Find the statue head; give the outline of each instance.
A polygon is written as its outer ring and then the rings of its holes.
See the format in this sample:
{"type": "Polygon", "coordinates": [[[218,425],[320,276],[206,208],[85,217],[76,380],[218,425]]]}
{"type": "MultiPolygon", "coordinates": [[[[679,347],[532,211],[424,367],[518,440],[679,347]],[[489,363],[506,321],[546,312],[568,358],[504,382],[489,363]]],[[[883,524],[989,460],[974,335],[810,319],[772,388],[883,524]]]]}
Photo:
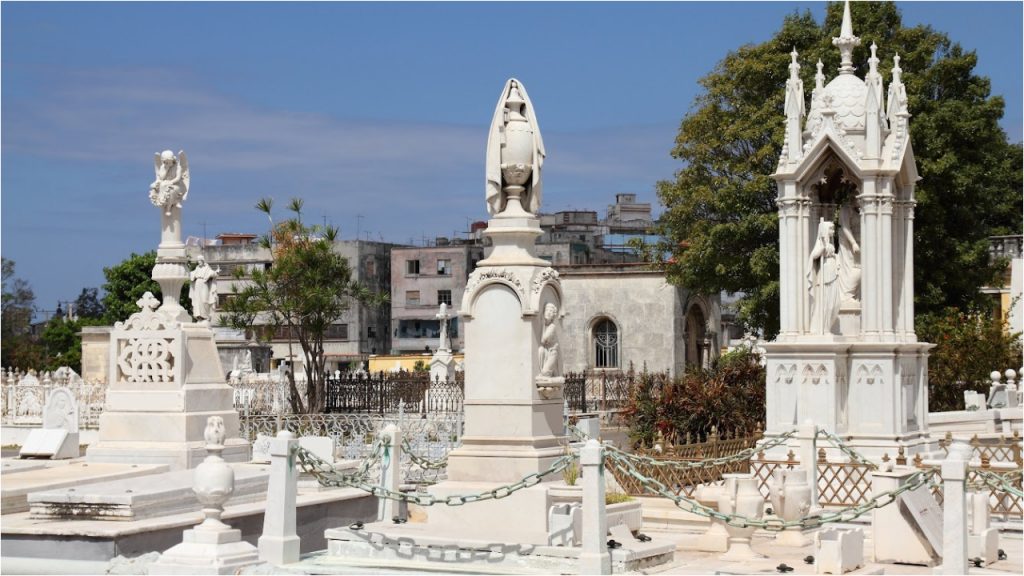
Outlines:
{"type": "Polygon", "coordinates": [[[177,160],[175,156],[171,150],[164,150],[160,155],[160,159],[161,163],[165,166],[170,166],[177,162],[177,160]]]}
{"type": "Polygon", "coordinates": [[[207,444],[222,445],[225,438],[225,426],[223,418],[219,416],[212,416],[208,418],[206,428],[204,432],[204,438],[207,444]]]}
{"type": "Polygon", "coordinates": [[[544,317],[545,321],[549,323],[557,317],[558,309],[557,305],[549,302],[545,305],[544,312],[544,317]]]}

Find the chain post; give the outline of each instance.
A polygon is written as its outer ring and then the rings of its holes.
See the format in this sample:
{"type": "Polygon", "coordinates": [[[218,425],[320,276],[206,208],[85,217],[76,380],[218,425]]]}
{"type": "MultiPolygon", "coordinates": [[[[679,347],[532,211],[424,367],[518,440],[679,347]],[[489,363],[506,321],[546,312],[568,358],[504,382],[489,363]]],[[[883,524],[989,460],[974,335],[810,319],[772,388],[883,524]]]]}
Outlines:
{"type": "Polygon", "coordinates": [[[969,459],[973,449],[971,445],[956,438],[941,466],[943,490],[943,538],[942,563],[936,571],[937,574],[967,574],[968,566],[968,542],[965,484],[969,470],[969,459]]]}
{"type": "Polygon", "coordinates": [[[276,566],[297,562],[300,555],[300,540],[296,531],[296,508],[297,486],[296,450],[299,444],[293,433],[282,429],[270,443],[271,470],[269,479],[267,504],[264,519],[262,535],[258,538],[258,555],[260,560],[276,566]]]}
{"type": "Polygon", "coordinates": [[[799,444],[798,448],[800,465],[806,471],[810,490],[810,504],[812,509],[819,508],[819,498],[817,452],[817,443],[818,430],[813,421],[808,420],[798,427],[795,437],[799,444]]]}
{"type": "Polygon", "coordinates": [[[583,487],[582,550],[580,554],[580,574],[611,574],[611,560],[607,550],[606,541],[608,525],[606,513],[604,456],[601,444],[591,437],[580,450],[580,459],[583,487]]]}

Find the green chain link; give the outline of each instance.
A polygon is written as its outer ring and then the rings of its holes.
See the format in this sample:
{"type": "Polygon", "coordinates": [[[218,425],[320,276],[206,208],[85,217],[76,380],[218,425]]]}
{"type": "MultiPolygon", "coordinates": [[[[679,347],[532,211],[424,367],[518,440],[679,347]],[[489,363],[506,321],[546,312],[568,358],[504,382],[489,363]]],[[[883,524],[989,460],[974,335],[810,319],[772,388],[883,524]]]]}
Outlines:
{"type": "Polygon", "coordinates": [[[818,429],[818,436],[824,436],[833,446],[841,451],[845,454],[853,461],[866,466],[875,471],[879,468],[878,464],[871,462],[841,440],[838,436],[823,429],[818,429]]]}
{"type": "Polygon", "coordinates": [[[848,522],[872,510],[886,506],[895,502],[900,494],[931,484],[938,470],[933,469],[916,472],[909,477],[905,483],[890,491],[878,495],[861,505],[805,517],[795,520],[786,521],[779,518],[755,519],[736,514],[725,514],[684,496],[675,494],[662,482],[646,476],[635,469],[630,460],[619,453],[612,452],[607,455],[611,465],[621,472],[633,477],[648,491],[673,501],[676,506],[683,510],[702,516],[719,520],[731,526],[740,527],[754,527],[772,531],[780,531],[790,528],[811,529],[831,522],[848,522]]]}
{"type": "Polygon", "coordinates": [[[975,489],[987,487],[997,492],[1003,492],[1014,496],[1018,498],[1024,498],[1024,492],[1018,487],[1014,486],[1015,481],[1018,485],[1021,481],[1022,475],[1022,470],[1017,470],[1004,474],[1000,474],[995,472],[982,470],[976,470],[977,481],[971,484],[975,489]]]}
{"type": "Polygon", "coordinates": [[[444,504],[450,506],[459,506],[469,503],[504,498],[519,490],[540,484],[546,476],[562,472],[570,463],[579,457],[575,454],[568,454],[558,459],[546,470],[536,473],[532,473],[517,482],[478,493],[452,495],[445,497],[438,497],[431,494],[414,494],[392,491],[377,485],[370,484],[358,474],[344,475],[337,472],[332,465],[307,450],[300,447],[296,451],[297,461],[302,469],[315,477],[321,485],[325,486],[357,488],[380,498],[385,498],[405,502],[409,502],[422,506],[432,506],[436,504],[444,504]]]}
{"type": "Polygon", "coordinates": [[[403,439],[402,447],[405,452],[414,464],[423,469],[430,470],[440,470],[447,467],[448,460],[447,455],[441,459],[437,460],[430,460],[418,455],[412,450],[412,446],[407,439],[403,439]]]}

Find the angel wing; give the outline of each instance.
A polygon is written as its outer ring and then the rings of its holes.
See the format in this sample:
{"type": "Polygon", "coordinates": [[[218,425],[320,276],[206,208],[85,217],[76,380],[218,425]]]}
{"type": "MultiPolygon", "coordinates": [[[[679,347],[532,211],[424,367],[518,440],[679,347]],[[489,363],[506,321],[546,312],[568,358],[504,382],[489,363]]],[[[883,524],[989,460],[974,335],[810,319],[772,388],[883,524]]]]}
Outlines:
{"type": "Polygon", "coordinates": [[[178,155],[179,170],[181,171],[182,181],[184,188],[184,192],[180,201],[182,202],[186,200],[188,195],[190,183],[190,173],[187,156],[183,150],[179,150],[178,155]]]}
{"type": "Polygon", "coordinates": [[[159,181],[159,175],[161,163],[161,154],[158,152],[154,154],[154,168],[155,176],[159,181]]]}

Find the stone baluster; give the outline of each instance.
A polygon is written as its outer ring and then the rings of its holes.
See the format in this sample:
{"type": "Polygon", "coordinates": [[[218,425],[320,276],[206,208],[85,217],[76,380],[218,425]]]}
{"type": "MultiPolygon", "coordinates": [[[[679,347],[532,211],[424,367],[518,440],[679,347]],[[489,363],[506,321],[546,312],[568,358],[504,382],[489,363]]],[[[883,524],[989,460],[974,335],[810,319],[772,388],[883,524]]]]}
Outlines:
{"type": "Polygon", "coordinates": [[[971,447],[961,439],[956,439],[950,448],[947,457],[941,464],[941,473],[943,485],[943,547],[942,562],[935,574],[958,575],[968,573],[968,551],[967,508],[965,484],[967,479],[969,458],[972,451],[971,447]]]}
{"type": "Polygon", "coordinates": [[[293,433],[282,429],[270,443],[271,469],[267,493],[268,494],[262,534],[258,541],[258,552],[260,560],[277,566],[297,562],[300,555],[300,539],[296,532],[297,469],[295,463],[295,451],[299,444],[293,433]]]}
{"type": "MultiPolygon", "coordinates": [[[[384,448],[385,452],[381,460],[381,466],[380,479],[381,487],[392,492],[400,492],[402,480],[402,468],[401,464],[402,452],[402,438],[401,429],[393,424],[389,424],[381,432],[381,438],[389,444],[384,448]]],[[[386,521],[402,515],[397,501],[389,498],[381,498],[379,509],[380,520],[386,521]]]]}
{"type": "Polygon", "coordinates": [[[608,528],[607,523],[603,448],[596,439],[590,438],[580,450],[580,462],[582,470],[583,492],[582,533],[582,550],[580,554],[580,574],[611,574],[611,558],[607,548],[607,540],[608,528]]]}
{"type": "Polygon", "coordinates": [[[1018,373],[1012,369],[1007,369],[1004,374],[1006,378],[1006,386],[1008,399],[1007,408],[1014,408],[1020,406],[1020,387],[1016,379],[1018,373]]]}

